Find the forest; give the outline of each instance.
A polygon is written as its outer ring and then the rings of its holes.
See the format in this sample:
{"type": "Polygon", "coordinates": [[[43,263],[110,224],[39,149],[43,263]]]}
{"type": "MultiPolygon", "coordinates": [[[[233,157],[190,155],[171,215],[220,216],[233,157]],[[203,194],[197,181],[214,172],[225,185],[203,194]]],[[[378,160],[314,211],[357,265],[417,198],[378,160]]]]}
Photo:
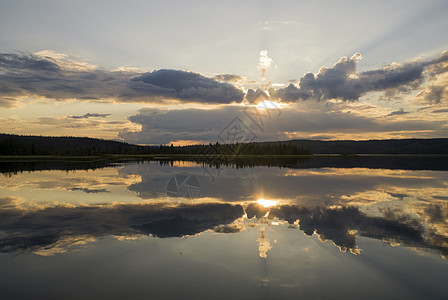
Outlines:
{"type": "Polygon", "coordinates": [[[24,156],[33,155],[80,156],[96,156],[110,154],[137,155],[156,154],[173,154],[207,155],[211,156],[222,155],[298,155],[325,154],[339,154],[343,155],[352,154],[448,154],[448,139],[441,138],[435,139],[402,139],[357,141],[349,140],[332,141],[310,140],[299,140],[245,143],[226,144],[214,143],[199,145],[181,146],[167,145],[149,146],[135,145],[118,141],[81,137],[62,137],[26,136],[7,134],[0,134],[0,156],[20,155],[24,156]]]}

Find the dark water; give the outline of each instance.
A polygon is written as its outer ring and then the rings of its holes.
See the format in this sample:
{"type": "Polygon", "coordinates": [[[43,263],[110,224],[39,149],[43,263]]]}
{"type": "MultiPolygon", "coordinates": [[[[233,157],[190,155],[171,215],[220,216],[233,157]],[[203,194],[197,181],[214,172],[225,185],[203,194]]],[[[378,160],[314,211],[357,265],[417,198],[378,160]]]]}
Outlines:
{"type": "Polygon", "coordinates": [[[445,299],[448,295],[448,171],[446,158],[434,157],[368,157],[364,158],[319,158],[304,160],[249,160],[220,163],[213,162],[175,161],[112,164],[21,163],[2,163],[0,179],[0,299],[360,299],[445,299]]]}

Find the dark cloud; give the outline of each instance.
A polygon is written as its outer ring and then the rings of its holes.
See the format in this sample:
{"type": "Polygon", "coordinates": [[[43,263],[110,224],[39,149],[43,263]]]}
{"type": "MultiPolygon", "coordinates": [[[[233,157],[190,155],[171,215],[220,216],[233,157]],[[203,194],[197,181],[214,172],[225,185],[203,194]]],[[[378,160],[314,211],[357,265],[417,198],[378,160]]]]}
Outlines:
{"type": "MultiPolygon", "coordinates": [[[[348,101],[356,101],[362,96],[369,92],[384,92],[389,96],[397,92],[419,88],[426,78],[432,78],[440,74],[447,72],[446,64],[448,60],[448,53],[444,52],[439,58],[427,61],[415,61],[403,64],[392,64],[379,69],[359,73],[356,69],[357,63],[361,59],[361,55],[357,53],[350,58],[343,57],[331,68],[322,67],[316,75],[309,73],[305,74],[300,80],[298,85],[291,84],[287,87],[282,89],[269,91],[273,97],[284,101],[291,102],[310,99],[321,101],[336,99],[348,101]]],[[[442,92],[446,92],[444,85],[433,85],[432,89],[427,91],[425,97],[430,99],[430,102],[442,102],[442,92]]]]}
{"type": "Polygon", "coordinates": [[[434,60],[434,63],[428,65],[428,69],[427,73],[429,74],[428,84],[423,91],[420,92],[416,97],[418,103],[429,104],[448,104],[448,51],[444,51],[441,56],[438,60],[434,60]]]}
{"type": "Polygon", "coordinates": [[[81,188],[73,187],[75,188],[70,188],[67,190],[72,191],[81,191],[87,193],[105,193],[109,193],[109,191],[105,189],[99,189],[85,188],[81,188]]]}
{"type": "Polygon", "coordinates": [[[389,195],[391,195],[393,197],[397,198],[401,200],[405,199],[404,198],[409,196],[408,194],[394,193],[390,193],[389,191],[389,195]]]}
{"type": "Polygon", "coordinates": [[[2,92],[10,97],[26,96],[27,95],[43,97],[59,100],[79,98],[77,99],[86,98],[93,99],[97,98],[106,99],[116,98],[119,93],[126,88],[128,82],[131,76],[135,76],[135,74],[123,72],[111,72],[94,69],[81,69],[75,65],[65,64],[47,57],[43,58],[39,56],[29,54],[25,55],[19,54],[0,54],[0,79],[2,92]],[[8,89],[6,92],[4,86],[8,89]]]}
{"type": "Polygon", "coordinates": [[[440,109],[432,111],[432,113],[447,113],[448,111],[448,109],[440,109]]]}
{"type": "Polygon", "coordinates": [[[95,117],[104,118],[110,115],[111,114],[106,114],[92,113],[88,113],[80,116],[69,116],[69,118],[79,119],[95,117]]]}
{"type": "Polygon", "coordinates": [[[258,89],[257,90],[249,89],[246,94],[245,97],[246,101],[249,103],[253,104],[257,104],[260,102],[262,102],[270,99],[270,98],[266,93],[265,91],[258,89]]]}
{"type": "Polygon", "coordinates": [[[243,99],[243,92],[228,83],[222,83],[210,78],[201,75],[197,73],[175,70],[162,69],[150,73],[146,73],[131,79],[132,83],[131,88],[140,92],[145,92],[156,95],[160,93],[160,96],[175,99],[188,100],[194,102],[219,103],[224,103],[241,102],[243,99]]]}
{"type": "Polygon", "coordinates": [[[57,73],[61,70],[59,66],[53,61],[49,57],[44,58],[30,54],[10,54],[4,53],[0,55],[0,70],[4,71],[5,70],[11,72],[21,72],[24,70],[34,71],[41,72],[41,71],[53,73],[57,73]]]}
{"type": "Polygon", "coordinates": [[[410,113],[405,111],[404,111],[402,107],[401,109],[392,112],[385,116],[388,117],[398,115],[404,115],[410,113]]]}
{"type": "MultiPolygon", "coordinates": [[[[59,100],[69,99],[92,100],[102,99],[126,102],[137,102],[160,103],[166,101],[175,101],[206,103],[224,103],[241,102],[243,98],[243,92],[232,85],[209,78],[196,73],[178,70],[159,70],[148,73],[142,73],[123,71],[108,71],[92,68],[83,68],[76,64],[59,61],[48,57],[42,57],[30,54],[0,54],[0,91],[4,99],[28,95],[44,97],[59,100]]],[[[10,106],[7,101],[2,100],[3,106],[10,106]]]]}
{"type": "Polygon", "coordinates": [[[9,97],[3,97],[1,98],[0,99],[0,107],[6,108],[10,108],[15,106],[16,102],[16,99],[9,97]]]}

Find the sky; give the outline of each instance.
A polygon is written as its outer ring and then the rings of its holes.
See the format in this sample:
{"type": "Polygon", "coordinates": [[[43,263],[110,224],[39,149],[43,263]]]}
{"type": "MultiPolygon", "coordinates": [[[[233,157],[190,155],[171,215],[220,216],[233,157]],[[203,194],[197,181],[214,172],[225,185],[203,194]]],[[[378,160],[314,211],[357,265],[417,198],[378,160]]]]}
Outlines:
{"type": "Polygon", "coordinates": [[[448,22],[448,1],[267,1],[45,1],[0,0],[0,132],[13,134],[55,136],[83,136],[120,140],[141,145],[168,144],[182,145],[215,142],[238,142],[301,139],[337,140],[341,139],[448,138],[448,22]]]}

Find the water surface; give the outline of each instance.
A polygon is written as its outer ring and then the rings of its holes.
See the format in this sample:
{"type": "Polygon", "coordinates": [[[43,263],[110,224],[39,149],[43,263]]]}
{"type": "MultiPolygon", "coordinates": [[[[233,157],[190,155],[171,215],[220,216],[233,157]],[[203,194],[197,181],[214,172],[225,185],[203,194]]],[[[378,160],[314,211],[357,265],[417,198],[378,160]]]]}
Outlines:
{"type": "Polygon", "coordinates": [[[323,299],[353,298],[374,299],[442,299],[448,295],[448,262],[448,171],[446,158],[423,157],[415,158],[368,157],[364,158],[319,158],[304,160],[248,160],[226,163],[185,161],[158,161],[111,164],[68,164],[51,162],[1,163],[0,188],[0,299],[149,299],[296,299],[300,298],[323,299]]]}

